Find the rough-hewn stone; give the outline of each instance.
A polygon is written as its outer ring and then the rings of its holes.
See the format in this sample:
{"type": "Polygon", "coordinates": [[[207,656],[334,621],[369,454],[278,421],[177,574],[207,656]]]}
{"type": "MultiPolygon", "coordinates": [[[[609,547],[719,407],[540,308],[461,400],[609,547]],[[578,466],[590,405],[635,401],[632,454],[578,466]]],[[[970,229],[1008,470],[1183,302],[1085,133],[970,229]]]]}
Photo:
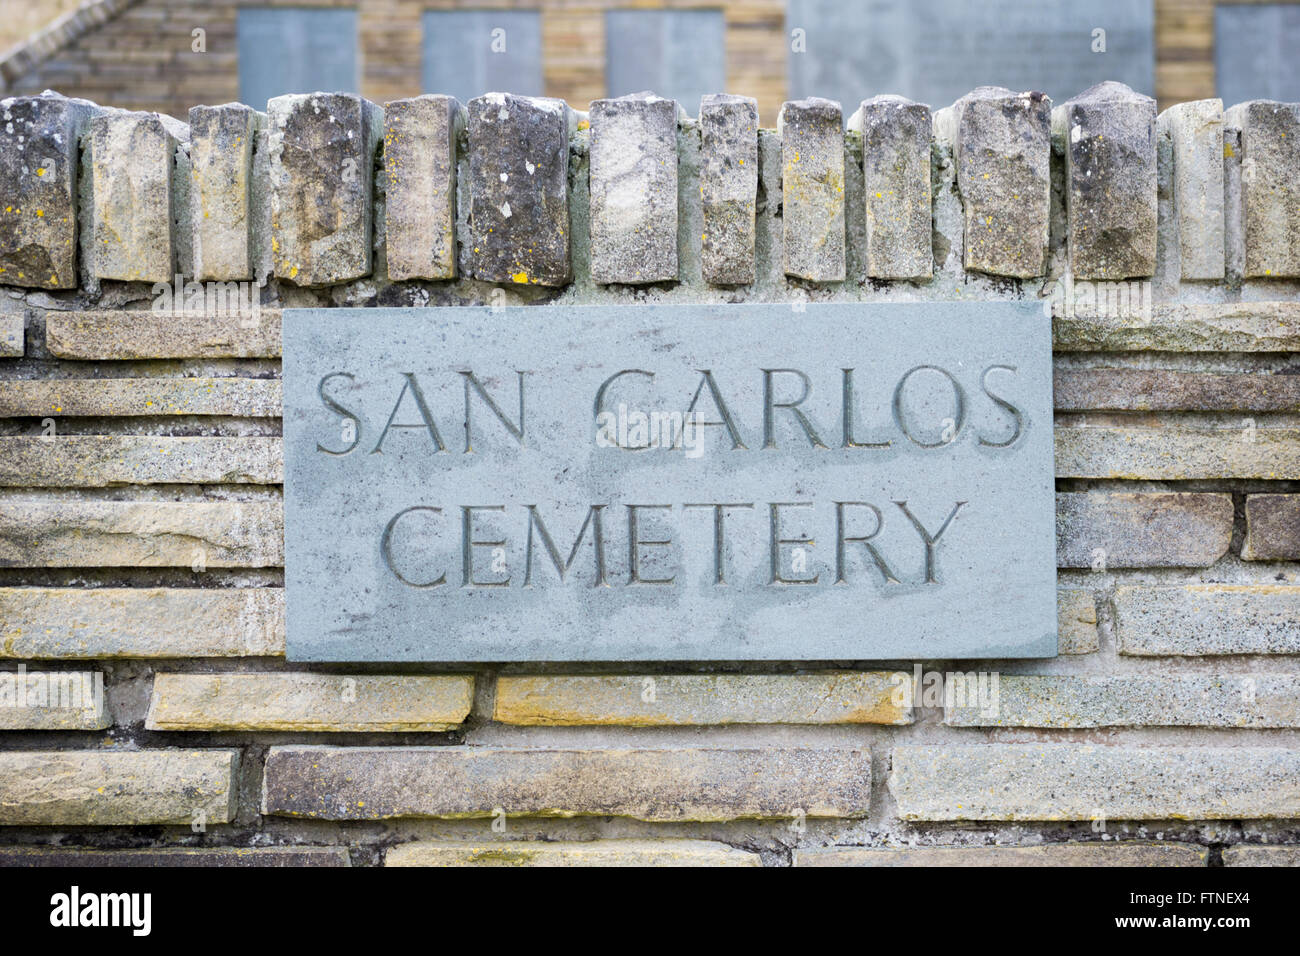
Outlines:
{"type": "Polygon", "coordinates": [[[702,270],[705,281],[719,285],[739,285],[753,283],[756,273],[755,250],[758,167],[758,103],[752,98],[722,94],[703,96],[700,108],[701,147],[700,190],[704,230],[702,236],[702,270]]]}
{"type": "Polygon", "coordinates": [[[464,126],[464,108],[454,97],[430,94],[385,103],[384,156],[386,249],[388,278],[401,280],[417,278],[439,280],[456,278],[457,272],[455,228],[456,216],[456,159],[457,139],[464,126]]]}
{"type": "Polygon", "coordinates": [[[77,287],[78,221],[76,203],[79,169],[79,143],[83,128],[98,108],[87,101],[70,99],[48,91],[40,96],[14,97],[0,100],[0,285],[60,289],[77,287]]]}
{"type": "Polygon", "coordinates": [[[1300,629],[1294,624],[1300,617],[1300,587],[1289,585],[1249,585],[1201,584],[1172,587],[1123,586],[1116,589],[1113,599],[1117,640],[1121,654],[1140,656],[1191,656],[1241,654],[1300,654],[1300,629]]]}
{"type": "Polygon", "coordinates": [[[1224,163],[1223,114],[1222,100],[1206,99],[1177,104],[1159,114],[1157,129],[1170,137],[1173,153],[1173,209],[1177,227],[1181,279],[1186,280],[1223,279],[1225,272],[1224,163]]]}
{"type": "Polygon", "coordinates": [[[592,280],[598,283],[646,284],[678,279],[677,225],[678,221],[677,130],[680,108],[676,102],[647,92],[591,102],[590,111],[590,243],[592,280]]]}
{"type": "Polygon", "coordinates": [[[1259,494],[1246,496],[1245,508],[1247,532],[1241,556],[1246,560],[1300,560],[1300,495],[1286,494],[1259,494]]]}
{"type": "Polygon", "coordinates": [[[1241,226],[1244,239],[1243,277],[1300,277],[1300,178],[1295,174],[1300,167],[1300,104],[1255,100],[1234,106],[1223,114],[1225,127],[1241,131],[1241,226]]]}
{"type": "Polygon", "coordinates": [[[277,379],[233,377],[217,378],[155,378],[74,379],[53,378],[0,381],[0,416],[41,418],[49,416],[84,417],[204,415],[210,416],[277,417],[281,416],[281,382],[277,379]]]}
{"type": "Polygon", "coordinates": [[[242,104],[232,103],[216,107],[196,106],[189,110],[191,174],[190,194],[192,234],[193,278],[197,280],[253,280],[254,266],[251,241],[254,217],[251,205],[252,154],[257,131],[265,126],[266,116],[242,104]]]}
{"type": "Polygon", "coordinates": [[[1057,540],[1058,566],[1065,568],[1091,568],[1095,570],[1156,567],[1199,567],[1212,565],[1229,550],[1233,523],[1232,495],[1211,493],[1080,493],[1057,494],[1057,540]]]}
{"type": "Polygon", "coordinates": [[[383,126],[382,108],[357,95],[345,93],[315,93],[278,96],[267,103],[273,274],[303,287],[326,285],[363,277],[371,272],[372,234],[373,166],[383,126]]]}
{"type": "Polygon", "coordinates": [[[263,812],[272,815],[330,819],[384,819],[402,817],[486,817],[498,810],[508,815],[572,816],[577,815],[623,816],[652,821],[718,821],[743,818],[822,817],[863,817],[870,804],[870,756],[865,750],[817,748],[602,750],[513,749],[469,747],[396,748],[336,748],[283,746],[269,750],[264,775],[263,812]]]}
{"type": "Polygon", "coordinates": [[[0,867],[73,867],[77,868],[166,867],[344,867],[351,865],[346,847],[303,846],[225,847],[151,847],[128,849],[103,849],[69,846],[47,847],[0,847],[0,867]]]}
{"type": "Polygon", "coordinates": [[[899,685],[888,672],[836,672],[821,674],[787,675],[507,676],[498,677],[494,719],[502,723],[533,725],[568,725],[601,724],[631,726],[771,723],[811,724],[852,723],[910,724],[911,709],[896,698],[899,685]]]}
{"type": "Polygon", "coordinates": [[[784,274],[815,282],[837,282],[845,279],[845,166],[841,108],[838,102],[815,97],[783,103],[778,128],[782,143],[782,233],[784,274]]]}
{"type": "Polygon", "coordinates": [[[469,714],[474,688],[473,676],[443,675],[382,676],[293,673],[244,673],[192,674],[160,673],[155,676],[146,727],[155,730],[259,730],[357,732],[439,732],[457,729],[469,714]]]}
{"type": "Polygon", "coordinates": [[[1252,420],[1227,427],[1180,424],[1176,426],[1110,426],[1090,425],[1059,427],[1054,432],[1057,477],[1171,480],[1210,478],[1251,478],[1275,480],[1300,478],[1300,430],[1293,428],[1256,427],[1252,420]]]}
{"type": "Polygon", "coordinates": [[[449,866],[550,867],[595,866],[599,867],[644,866],[693,867],[699,866],[750,867],[763,865],[759,854],[708,841],[684,839],[603,839],[587,842],[550,842],[517,840],[475,843],[440,843],[421,841],[401,844],[386,851],[385,865],[391,867],[449,866]]]}
{"type": "Polygon", "coordinates": [[[1096,603],[1093,593],[1087,590],[1061,588],[1058,592],[1058,653],[1065,655],[1086,654],[1099,650],[1096,603]]]}
{"type": "Polygon", "coordinates": [[[1300,375],[1286,374],[1189,372],[1163,369],[1095,368],[1080,369],[1058,368],[1054,374],[1054,403],[1057,411],[1122,410],[1158,411],[1300,411],[1300,375]]]}
{"type": "Polygon", "coordinates": [[[18,668],[0,668],[0,730],[26,730],[49,731],[74,730],[101,730],[113,725],[105,704],[102,672],[90,671],[53,670],[23,665],[18,668]]]}
{"type": "Polygon", "coordinates": [[[78,436],[0,437],[0,487],[97,487],[124,484],[239,483],[278,484],[283,480],[282,441],[276,437],[218,437],[78,436]]]}
{"type": "Polygon", "coordinates": [[[0,358],[21,357],[25,351],[25,321],[22,312],[0,315],[0,358]]]}
{"type": "Polygon", "coordinates": [[[794,851],[794,865],[798,867],[859,866],[870,867],[1004,867],[1191,866],[1206,866],[1208,849],[1184,844],[1154,843],[1091,843],[1070,845],[1000,846],[930,846],[899,848],[876,848],[837,846],[814,848],[799,848],[794,851]]]}
{"type": "Polygon", "coordinates": [[[166,358],[228,358],[279,357],[281,342],[281,315],[279,309],[243,314],[197,314],[154,312],[48,312],[46,319],[46,343],[50,353],[59,358],[120,360],[166,358]]]}
{"type": "Polygon", "coordinates": [[[869,278],[888,279],[928,279],[932,273],[931,176],[931,148],[932,120],[929,107],[898,96],[886,95],[864,101],[848,122],[848,129],[862,134],[865,209],[866,269],[869,278]]]}
{"type": "Polygon", "coordinates": [[[1072,274],[1079,279],[1116,280],[1153,275],[1155,268],[1157,225],[1156,105],[1152,98],[1137,93],[1122,83],[1102,82],[1062,104],[1052,112],[1053,133],[1065,155],[1068,258],[1072,274]]]}
{"type": "Polygon", "coordinates": [[[1291,867],[1300,867],[1300,847],[1290,846],[1239,845],[1224,848],[1222,855],[1224,867],[1270,867],[1274,866],[1291,867]]]}
{"type": "Polygon", "coordinates": [[[562,287],[572,280],[568,183],[568,137],[577,119],[562,100],[491,93],[469,102],[471,263],[474,277],[484,281],[562,287]]]}
{"type": "Polygon", "coordinates": [[[951,747],[895,746],[889,785],[903,821],[1015,820],[1284,819],[1300,816],[1300,750],[1256,747],[1163,747],[1101,746],[1072,744],[991,744],[951,747]]]}
{"type": "Polygon", "coordinates": [[[1243,302],[1241,303],[1163,305],[1153,310],[1152,316],[1098,317],[1075,316],[1053,319],[1053,342],[1055,351],[1148,351],[1199,352],[1287,352],[1300,350],[1300,302],[1243,302]]]}

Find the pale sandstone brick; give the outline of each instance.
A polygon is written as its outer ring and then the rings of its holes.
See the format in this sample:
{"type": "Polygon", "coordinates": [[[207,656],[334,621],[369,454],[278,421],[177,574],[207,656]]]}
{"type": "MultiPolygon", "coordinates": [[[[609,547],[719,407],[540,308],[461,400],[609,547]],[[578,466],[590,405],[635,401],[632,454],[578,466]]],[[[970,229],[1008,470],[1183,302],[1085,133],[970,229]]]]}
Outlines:
{"type": "Polygon", "coordinates": [[[782,104],[778,128],[782,144],[782,226],[783,268],[786,275],[816,282],[844,281],[845,275],[845,163],[841,108],[838,102],[814,97],[782,104]]]}
{"type": "Polygon", "coordinates": [[[1158,129],[1170,136],[1173,152],[1173,206],[1177,226],[1181,278],[1185,280],[1222,279],[1225,273],[1224,163],[1223,110],[1220,99],[1206,99],[1177,104],[1162,112],[1157,119],[1158,129]]]}
{"type": "Polygon", "coordinates": [[[257,133],[265,127],[266,116],[243,104],[232,103],[219,106],[197,106],[189,109],[191,171],[190,216],[194,265],[192,277],[197,280],[252,280],[254,276],[252,229],[254,218],[251,202],[252,152],[257,133]]]}
{"type": "Polygon", "coordinates": [[[1156,843],[1109,843],[1105,844],[1064,844],[1029,846],[988,846],[881,848],[835,846],[794,850],[794,865],[800,867],[855,866],[876,867],[1005,867],[1192,866],[1206,866],[1208,849],[1184,844],[1156,843]]]}
{"type": "Polygon", "coordinates": [[[391,867],[420,867],[424,866],[563,867],[586,866],[607,867],[646,866],[695,867],[753,867],[762,865],[759,854],[708,841],[684,839],[603,839],[587,842],[549,842],[516,840],[485,843],[438,843],[423,841],[401,844],[386,851],[385,865],[391,867]]]}
{"type": "Polygon", "coordinates": [[[464,109],[454,97],[430,94],[386,103],[384,109],[385,244],[388,276],[395,281],[416,278],[436,280],[453,279],[457,274],[455,230],[456,212],[456,139],[465,126],[464,109]]]}
{"type": "Polygon", "coordinates": [[[1247,302],[1242,303],[1162,305],[1154,308],[1150,316],[1102,317],[1077,315],[1073,317],[1053,319],[1053,342],[1055,351],[1286,352],[1300,350],[1300,302],[1247,302]]]}
{"type": "Polygon", "coordinates": [[[1300,478],[1300,429],[1279,427],[1255,427],[1252,421],[1227,427],[1178,424],[1162,426],[1058,426],[1054,433],[1056,471],[1057,477],[1170,480],[1210,478],[1251,478],[1277,480],[1300,478]]]}
{"type": "Polygon", "coordinates": [[[752,98],[720,94],[703,96],[700,108],[701,148],[700,188],[704,232],[702,236],[702,273],[706,282],[722,285],[748,284],[755,280],[755,249],[758,172],[758,103],[752,98]]]}
{"type": "Polygon", "coordinates": [[[113,725],[104,705],[102,673],[87,671],[49,670],[36,667],[21,669],[0,669],[0,730],[101,730],[113,725]]]}
{"type": "Polygon", "coordinates": [[[200,315],[196,314],[141,312],[72,312],[48,313],[46,321],[46,343],[50,353],[59,358],[120,360],[172,358],[240,358],[279,357],[281,346],[281,315],[279,310],[262,310],[255,314],[200,315]]]}
{"type": "Polygon", "coordinates": [[[1241,165],[1240,216],[1244,247],[1243,277],[1300,277],[1300,175],[1300,104],[1255,100],[1233,106],[1224,113],[1224,127],[1241,131],[1241,165]]]}
{"type": "Polygon", "coordinates": [[[0,315],[0,358],[9,358],[22,357],[25,350],[25,321],[22,312],[0,315]]]}
{"type": "Polygon", "coordinates": [[[1206,411],[1229,410],[1254,411],[1300,411],[1300,374],[1186,372],[1163,369],[1098,368],[1061,369],[1054,372],[1054,403],[1057,411],[1120,410],[1163,411],[1206,411]]]}
{"type": "Polygon", "coordinates": [[[1066,568],[1089,568],[1098,570],[1131,567],[1199,567],[1213,565],[1230,547],[1233,522],[1232,495],[1209,493],[1077,493],[1057,493],[1057,542],[1058,566],[1066,568]]]}
{"type": "Polygon", "coordinates": [[[283,481],[282,440],[276,437],[55,436],[49,437],[0,437],[0,487],[98,487],[127,484],[277,484],[283,481]]]}
{"type": "Polygon", "coordinates": [[[1295,623],[1300,617],[1300,588],[1292,585],[1248,585],[1204,584],[1172,587],[1125,586],[1117,588],[1113,598],[1118,645],[1122,654],[1140,656],[1193,656],[1239,654],[1300,654],[1300,630],[1295,623]]]}
{"type": "Polygon", "coordinates": [[[1276,846],[1238,845],[1225,848],[1222,853],[1224,866],[1231,867],[1300,867],[1300,846],[1276,846]]]}
{"type": "Polygon", "coordinates": [[[846,126],[862,135],[865,212],[866,264],[868,277],[886,279],[928,279],[932,272],[931,115],[929,107],[902,97],[886,95],[863,101],[846,126]]]}
{"type": "Polygon", "coordinates": [[[78,868],[127,867],[296,867],[313,866],[342,867],[351,866],[347,848],[316,846],[232,847],[168,847],[124,849],[101,849],[85,847],[0,847],[0,867],[74,867],[78,868]]]}
{"type": "Polygon", "coordinates": [[[215,378],[187,378],[40,379],[0,381],[0,416],[40,418],[50,416],[87,417],[201,415],[252,417],[280,417],[282,410],[281,380],[237,377],[215,378]]]}
{"type": "Polygon", "coordinates": [[[1058,589],[1057,599],[1058,611],[1058,653],[1068,655],[1085,654],[1097,651],[1099,646],[1096,605],[1094,595],[1087,589],[1058,589]]]}

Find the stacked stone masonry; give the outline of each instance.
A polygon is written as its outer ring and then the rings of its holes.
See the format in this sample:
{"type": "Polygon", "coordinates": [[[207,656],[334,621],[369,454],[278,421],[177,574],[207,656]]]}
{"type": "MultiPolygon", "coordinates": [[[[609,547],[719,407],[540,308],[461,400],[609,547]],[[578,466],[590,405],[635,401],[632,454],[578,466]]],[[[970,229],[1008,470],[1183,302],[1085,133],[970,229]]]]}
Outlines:
{"type": "Polygon", "coordinates": [[[868,90],[857,104],[813,98],[783,105],[777,129],[760,128],[754,99],[720,94],[683,104],[646,92],[573,111],[562,101],[489,93],[464,104],[436,93],[379,105],[339,92],[292,95],[263,104],[195,105],[185,122],[46,94],[0,100],[0,685],[39,673],[74,685],[102,674],[102,708],[0,707],[0,865],[161,865],[1297,865],[1300,841],[1300,103],[1194,101],[1165,110],[1118,83],[1059,96],[981,86],[954,104],[921,104],[868,90]],[[1059,657],[1042,661],[837,661],[740,665],[308,665],[284,660],[280,310],[324,306],[789,303],[794,324],[809,302],[994,301],[1040,301],[1055,348],[1059,657]],[[951,695],[952,677],[998,680],[995,711],[951,695]]]}

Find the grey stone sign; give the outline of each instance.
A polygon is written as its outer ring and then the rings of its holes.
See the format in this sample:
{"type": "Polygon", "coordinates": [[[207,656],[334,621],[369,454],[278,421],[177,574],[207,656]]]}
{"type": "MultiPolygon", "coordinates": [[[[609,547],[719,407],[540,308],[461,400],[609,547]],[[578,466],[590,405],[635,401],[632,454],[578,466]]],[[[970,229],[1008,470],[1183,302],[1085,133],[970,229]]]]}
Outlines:
{"type": "Polygon", "coordinates": [[[896,660],[1054,656],[1057,648],[1050,323],[1033,303],[979,303],[288,310],[283,324],[287,637],[289,659],[324,661],[896,660]]]}

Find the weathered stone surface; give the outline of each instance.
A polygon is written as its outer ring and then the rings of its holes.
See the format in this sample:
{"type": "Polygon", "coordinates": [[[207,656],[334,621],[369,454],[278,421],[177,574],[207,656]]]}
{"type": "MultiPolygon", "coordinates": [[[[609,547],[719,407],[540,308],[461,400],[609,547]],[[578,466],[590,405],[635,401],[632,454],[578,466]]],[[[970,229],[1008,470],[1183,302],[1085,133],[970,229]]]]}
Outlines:
{"type": "Polygon", "coordinates": [[[1054,434],[1057,477],[1123,478],[1165,480],[1236,477],[1277,480],[1300,478],[1300,428],[1255,427],[1253,421],[1228,427],[1180,424],[1160,427],[1086,425],[1058,427],[1054,434]]]}
{"type": "Polygon", "coordinates": [[[345,93],[311,93],[275,97],[267,103],[270,160],[272,255],[275,276],[302,286],[328,285],[362,277],[371,273],[372,236],[373,164],[383,128],[382,108],[359,96],[345,93]]]}
{"type": "Polygon", "coordinates": [[[91,660],[109,658],[159,659],[176,658],[284,656],[284,608],[281,588],[67,588],[0,588],[0,658],[91,660]]]}
{"type": "Polygon", "coordinates": [[[384,104],[384,174],[386,183],[385,212],[387,269],[390,280],[421,278],[439,280],[457,277],[455,228],[456,214],[456,160],[457,138],[465,126],[464,108],[454,97],[429,94],[384,104]]]}
{"type": "Polygon", "coordinates": [[[1054,374],[1054,403],[1057,411],[1122,410],[1160,411],[1300,411],[1300,374],[1186,372],[1164,369],[1095,368],[1081,369],[1058,368],[1054,374]]]}
{"type": "Polygon", "coordinates": [[[224,378],[181,378],[41,379],[0,381],[0,417],[42,417],[50,416],[83,417],[199,415],[210,416],[279,417],[281,413],[281,382],[275,379],[228,377],[224,378]]]}
{"type": "Polygon", "coordinates": [[[872,867],[1002,867],[1193,866],[1206,866],[1208,849],[1191,845],[1166,843],[1107,843],[1103,844],[1070,844],[1023,846],[935,846],[875,849],[863,847],[837,846],[794,850],[794,865],[798,867],[859,866],[872,867]]]}
{"type": "Polygon", "coordinates": [[[701,866],[752,867],[763,865],[758,854],[711,841],[683,839],[603,839],[587,842],[550,842],[517,840],[481,843],[440,843],[420,841],[398,845],[386,851],[385,866],[395,867],[446,866],[553,867],[594,866],[599,867],[646,866],[695,867],[701,866]]]}
{"type": "Polygon", "coordinates": [[[382,676],[291,673],[175,674],[157,673],[145,727],[155,730],[250,730],[392,732],[416,731],[437,732],[457,729],[469,714],[474,688],[473,676],[443,675],[382,676]]]}
{"type": "Polygon", "coordinates": [[[235,776],[239,753],[235,750],[187,750],[157,749],[138,751],[9,751],[0,753],[0,825],[74,826],[89,825],[190,825],[197,820],[207,825],[230,822],[236,807],[235,776]]]}
{"type": "Polygon", "coordinates": [[[74,501],[33,499],[7,499],[0,503],[0,567],[277,567],[283,565],[282,508],[278,502],[172,502],[74,501]]]}
{"type": "Polygon", "coordinates": [[[644,284],[678,279],[677,227],[678,223],[677,126],[680,109],[676,101],[647,93],[592,101],[590,108],[590,231],[592,280],[598,283],[644,284]]]}
{"type": "MultiPolygon", "coordinates": [[[[494,719],[502,723],[532,725],[573,725],[596,724],[636,726],[768,723],[813,724],[853,723],[908,724],[912,719],[911,710],[897,694],[900,683],[888,672],[845,672],[787,675],[528,676],[500,676],[497,681],[494,719]]],[[[903,684],[911,675],[902,675],[903,684]]]]}
{"type": "Polygon", "coordinates": [[[995,704],[981,707],[973,700],[945,702],[945,723],[952,726],[983,727],[1089,728],[1130,726],[1284,728],[1300,726],[1300,676],[1261,673],[1205,676],[1124,676],[1090,677],[1047,675],[1002,675],[995,704]]]}
{"type": "Polygon", "coordinates": [[[1173,587],[1118,587],[1114,595],[1115,625],[1120,654],[1140,656],[1189,656],[1243,654],[1300,654],[1300,629],[1294,625],[1300,617],[1300,587],[1289,585],[1244,585],[1204,584],[1173,587]]]}
{"type": "Polygon", "coordinates": [[[1122,83],[1102,82],[1052,110],[1053,133],[1065,155],[1068,260],[1072,274],[1079,279],[1115,280],[1151,276],[1155,270],[1157,225],[1156,104],[1153,98],[1138,94],[1122,83]]]}
{"type": "Polygon", "coordinates": [[[88,265],[90,274],[96,278],[150,282],[171,282],[176,271],[177,251],[172,202],[172,187],[177,151],[189,137],[188,126],[162,114],[114,110],[99,113],[90,119],[88,127],[92,181],[91,236],[88,265]]]}
{"type": "Polygon", "coordinates": [[[1245,508],[1247,531],[1241,554],[1244,560],[1300,560],[1300,495],[1282,494],[1260,494],[1246,496],[1245,508]]]}
{"type": "Polygon", "coordinates": [[[24,665],[0,670],[0,730],[101,730],[113,725],[105,705],[102,672],[92,671],[50,670],[24,665]]]}
{"type": "Polygon", "coordinates": [[[1300,161],[1300,104],[1255,100],[1234,106],[1224,113],[1224,127],[1241,131],[1241,221],[1245,247],[1243,277],[1300,277],[1300,161]]]}
{"type": "Polygon", "coordinates": [[[0,487],[97,487],[124,484],[241,483],[252,484],[278,484],[283,480],[282,441],[274,437],[206,437],[84,436],[76,435],[49,437],[0,437],[0,487]]]}
{"type": "Polygon", "coordinates": [[[811,748],[608,750],[511,749],[474,747],[386,748],[358,747],[343,748],[272,746],[266,760],[262,810],[266,814],[324,819],[384,819],[402,817],[487,817],[498,808],[508,815],[572,816],[577,815],[623,816],[652,821],[717,821],[745,818],[781,818],[802,813],[809,817],[864,817],[870,804],[870,757],[865,750],[811,748]]]}
{"type": "Polygon", "coordinates": [[[705,281],[719,285],[741,285],[754,282],[756,273],[755,249],[758,167],[758,102],[752,98],[725,94],[711,94],[702,98],[700,108],[701,148],[700,188],[704,229],[702,239],[702,270],[705,281]]]}
{"type": "Polygon", "coordinates": [[[1173,207],[1177,228],[1181,278],[1185,280],[1223,279],[1225,272],[1224,164],[1223,115],[1222,100],[1206,99],[1176,104],[1158,115],[1157,130],[1170,137],[1173,151],[1173,207]]]}
{"type": "Polygon", "coordinates": [[[39,96],[12,97],[0,101],[0,285],[62,289],[77,287],[76,251],[78,247],[76,198],[79,169],[79,141],[84,127],[98,108],[87,101],[70,99],[49,91],[39,96]]]}
{"type": "Polygon", "coordinates": [[[964,267],[969,270],[1012,277],[1027,278],[1041,275],[1046,271],[1050,206],[1051,100],[1039,92],[1015,93],[1000,87],[980,87],[935,116],[935,137],[952,145],[964,215],[964,267]]]}
{"type": "Polygon", "coordinates": [[[1224,867],[1270,867],[1274,866],[1291,867],[1300,866],[1300,847],[1290,846],[1238,845],[1224,848],[1222,855],[1224,867]]]}
{"type": "Polygon", "coordinates": [[[0,358],[22,357],[25,350],[25,321],[22,312],[0,315],[0,358]]]}
{"type": "Polygon", "coordinates": [[[1300,750],[1256,747],[1214,748],[1100,746],[1073,744],[989,744],[953,747],[895,746],[889,788],[897,803],[900,818],[911,821],[1011,820],[1282,819],[1300,816],[1300,750]]]}
{"type": "Polygon", "coordinates": [[[120,360],[191,357],[200,358],[224,358],[279,357],[281,342],[281,312],[277,309],[243,314],[196,314],[134,311],[130,312],[50,312],[46,318],[46,343],[50,353],[59,358],[120,360]]]}
{"type": "Polygon", "coordinates": [[[258,130],[265,127],[266,116],[242,104],[232,103],[216,107],[196,106],[189,110],[191,172],[192,182],[190,191],[192,235],[193,278],[197,280],[250,280],[255,277],[251,241],[254,215],[251,206],[251,183],[253,146],[258,130]]]}
{"type": "Polygon", "coordinates": [[[1201,493],[1057,493],[1058,567],[1092,569],[1164,567],[1202,567],[1214,564],[1229,549],[1233,523],[1233,507],[1231,494],[1201,493]]]}
{"type": "Polygon", "coordinates": [[[786,275],[817,282],[836,282],[845,280],[845,170],[841,107],[838,102],[813,97],[784,103],[781,109],[778,127],[782,142],[782,224],[783,268],[786,275]]]}
{"type": "Polygon", "coordinates": [[[931,176],[931,148],[932,120],[929,106],[888,94],[864,101],[848,122],[848,129],[862,134],[865,208],[866,265],[868,277],[884,279],[928,279],[932,273],[931,176]]]}
{"type": "Polygon", "coordinates": [[[307,866],[344,867],[351,865],[346,847],[281,846],[267,847],[174,847],[105,850],[85,847],[14,847],[0,848],[0,867],[113,867],[303,867],[307,866]]]}
{"type": "Polygon", "coordinates": [[[577,119],[562,100],[491,93],[469,102],[470,206],[473,274],[478,280],[559,287],[572,281],[568,183],[568,137],[577,119]]]}
{"type": "Polygon", "coordinates": [[[1153,316],[1053,318],[1053,338],[1055,351],[1145,351],[1204,352],[1287,352],[1300,350],[1300,302],[1243,302],[1228,304],[1201,304],[1165,305],[1155,308],[1153,316]]]}
{"type": "Polygon", "coordinates": [[[1084,589],[1058,589],[1058,654],[1071,655],[1092,653],[1099,649],[1096,603],[1092,592],[1084,589]]]}

